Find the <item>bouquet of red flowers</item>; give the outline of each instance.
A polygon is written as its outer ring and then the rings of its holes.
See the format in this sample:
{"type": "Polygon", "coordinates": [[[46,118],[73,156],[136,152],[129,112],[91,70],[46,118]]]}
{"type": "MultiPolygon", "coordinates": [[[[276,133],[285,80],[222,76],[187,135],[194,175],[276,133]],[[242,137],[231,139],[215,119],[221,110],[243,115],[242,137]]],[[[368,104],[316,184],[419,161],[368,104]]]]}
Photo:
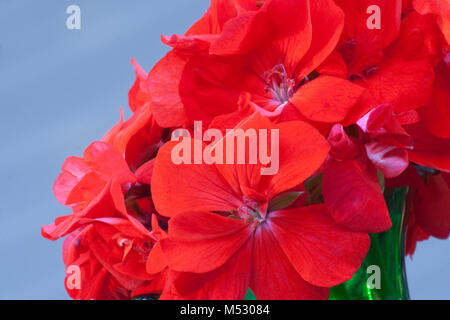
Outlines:
{"type": "MultiPolygon", "coordinates": [[[[413,254],[417,242],[432,236],[443,239],[450,234],[450,2],[442,0],[212,0],[210,8],[184,35],[162,36],[162,42],[173,49],[147,73],[132,59],[137,78],[129,93],[129,105],[134,114],[126,122],[123,118],[99,141],[93,142],[81,157],[68,157],[54,185],[56,200],[72,209],[72,214],[57,218],[54,223],[42,228],[42,235],[52,241],[64,237],[63,257],[67,270],[65,286],[73,299],[128,299],[145,296],[163,299],[244,299],[248,294],[260,299],[325,299],[332,298],[351,298],[359,283],[366,287],[366,265],[386,268],[394,262],[401,267],[404,254],[413,254]],[[391,260],[382,259],[378,250],[383,241],[391,241],[382,250],[395,250],[391,260]],[[395,242],[392,231],[406,236],[405,245],[395,242]]],[[[404,299],[408,293],[396,297],[388,293],[383,297],[404,299]]]]}

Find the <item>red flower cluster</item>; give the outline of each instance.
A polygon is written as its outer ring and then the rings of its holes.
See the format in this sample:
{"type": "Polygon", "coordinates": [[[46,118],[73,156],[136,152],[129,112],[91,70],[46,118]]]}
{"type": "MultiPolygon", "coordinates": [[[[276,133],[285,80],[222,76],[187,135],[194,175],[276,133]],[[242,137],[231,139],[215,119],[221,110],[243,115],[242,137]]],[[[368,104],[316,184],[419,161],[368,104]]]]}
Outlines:
{"type": "Polygon", "coordinates": [[[67,273],[66,288],[73,299],[129,299],[143,294],[158,295],[162,299],[243,299],[249,287],[258,299],[327,299],[331,287],[350,279],[360,266],[370,246],[369,233],[383,232],[392,227],[382,188],[409,186],[408,211],[408,253],[413,254],[416,242],[430,237],[448,238],[450,228],[450,3],[438,0],[212,0],[210,9],[184,35],[162,36],[162,42],[173,48],[148,74],[134,61],[137,79],[129,93],[129,104],[134,115],[127,121],[122,120],[101,139],[87,148],[83,157],[68,157],[54,186],[55,197],[64,205],[71,207],[73,212],[42,228],[43,237],[53,240],[66,236],[62,253],[66,267],[76,266],[80,273],[79,282],[71,283],[74,274],[67,273]],[[184,131],[181,158],[195,158],[194,151],[213,152],[216,160],[230,159],[216,146],[226,146],[235,138],[229,130],[245,132],[246,155],[242,161],[196,161],[192,164],[173,161],[173,154],[180,151],[179,141],[169,141],[184,131]],[[269,141],[270,164],[252,154],[262,150],[261,141],[269,141]],[[264,175],[261,170],[273,164],[275,152],[279,156],[276,174],[264,175]],[[261,143],[255,148],[251,147],[252,138],[261,143]],[[195,125],[201,120],[204,130],[195,125]]]}

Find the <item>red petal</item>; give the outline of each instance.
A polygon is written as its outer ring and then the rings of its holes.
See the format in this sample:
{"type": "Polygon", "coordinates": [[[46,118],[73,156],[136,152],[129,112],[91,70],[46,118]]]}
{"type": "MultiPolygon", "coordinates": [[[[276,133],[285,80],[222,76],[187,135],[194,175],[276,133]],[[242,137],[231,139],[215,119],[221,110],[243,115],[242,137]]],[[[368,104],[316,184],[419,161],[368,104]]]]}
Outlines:
{"type": "Polygon", "coordinates": [[[429,105],[419,109],[418,111],[422,120],[429,131],[438,137],[446,139],[450,139],[450,69],[442,65],[438,67],[438,68],[432,102],[429,105]]]}
{"type": "Polygon", "coordinates": [[[392,119],[393,113],[392,107],[388,104],[383,104],[373,109],[363,117],[357,122],[358,126],[365,132],[369,132],[376,131],[381,129],[392,119]]]}
{"type": "Polygon", "coordinates": [[[389,214],[377,177],[376,169],[369,164],[356,161],[342,161],[344,162],[331,161],[326,167],[324,171],[323,182],[323,196],[326,204],[337,223],[355,231],[374,233],[383,232],[387,230],[391,227],[391,223],[389,214]]]}
{"type": "MultiPolygon", "coordinates": [[[[121,121],[109,132],[103,137],[102,141],[106,142],[114,146],[120,153],[124,154],[127,146],[131,138],[140,130],[144,128],[148,123],[151,118],[151,113],[149,107],[146,106],[141,108],[134,113],[130,119],[125,122],[121,121]]],[[[122,116],[123,119],[123,113],[122,116]]]]}
{"type": "Polygon", "coordinates": [[[148,256],[146,264],[146,271],[151,275],[160,273],[161,272],[167,267],[167,261],[161,247],[161,242],[157,242],[155,246],[152,249],[149,256],[148,256]]]}
{"type": "Polygon", "coordinates": [[[252,250],[252,241],[247,241],[228,262],[218,269],[211,272],[202,274],[194,273],[177,273],[168,287],[162,295],[160,299],[177,299],[200,300],[243,300],[247,291],[249,285],[252,250]]]}
{"type": "Polygon", "coordinates": [[[275,128],[279,129],[280,142],[279,149],[279,159],[280,161],[278,173],[271,178],[268,195],[274,196],[280,193],[296,186],[311,176],[314,172],[320,168],[328,154],[330,148],[328,143],[324,137],[313,127],[306,123],[301,121],[290,121],[278,124],[275,128]]]}
{"type": "Polygon", "coordinates": [[[305,55],[309,48],[312,40],[312,29],[310,11],[310,0],[271,0],[267,6],[267,19],[274,37],[272,44],[284,55],[284,62],[287,67],[295,68],[299,62],[305,55]]]}
{"type": "Polygon", "coordinates": [[[224,25],[222,33],[218,39],[212,43],[210,50],[210,54],[215,55],[229,55],[244,54],[248,52],[264,41],[268,31],[268,22],[265,12],[261,11],[254,12],[245,12],[230,20],[224,25]]]}
{"type": "Polygon", "coordinates": [[[198,53],[199,52],[208,52],[211,42],[215,40],[219,36],[208,34],[204,35],[200,35],[184,36],[180,35],[164,36],[161,37],[163,43],[173,48],[178,50],[182,50],[186,52],[198,53]]]}
{"type": "Polygon", "coordinates": [[[428,167],[447,172],[450,172],[450,139],[444,139],[436,137],[429,132],[420,124],[416,124],[410,126],[404,127],[413,138],[414,142],[413,150],[409,150],[409,159],[413,162],[428,167]]]}
{"type": "Polygon", "coordinates": [[[317,72],[322,75],[327,75],[345,79],[348,77],[348,69],[346,64],[341,54],[340,55],[337,51],[333,51],[327,58],[317,69],[317,72]]]}
{"type": "MultiPolygon", "coordinates": [[[[211,33],[216,34],[221,32],[224,27],[225,23],[234,18],[239,14],[244,13],[250,11],[255,11],[260,9],[258,3],[252,0],[239,0],[235,1],[223,0],[215,0],[211,2],[211,6],[209,10],[210,15],[209,26],[209,32],[202,32],[205,33],[211,33]]],[[[190,29],[189,34],[193,33],[190,29]]]]}
{"type": "Polygon", "coordinates": [[[57,218],[54,224],[45,226],[43,226],[41,232],[44,237],[51,240],[56,240],[64,236],[80,227],[85,219],[90,219],[120,217],[124,218],[125,217],[139,229],[143,232],[146,230],[139,222],[132,217],[127,215],[124,200],[124,196],[122,192],[121,186],[114,180],[108,182],[100,193],[94,197],[87,207],[82,210],[76,211],[71,215],[57,218]]]}
{"type": "MultiPolygon", "coordinates": [[[[181,212],[188,211],[223,211],[228,212],[233,208],[239,208],[241,205],[241,200],[237,199],[233,194],[233,189],[224,179],[214,165],[200,164],[194,164],[193,159],[191,164],[184,164],[176,165],[172,160],[171,154],[173,148],[179,143],[174,141],[168,143],[159,150],[158,155],[155,161],[151,186],[153,199],[155,206],[159,213],[171,217],[181,212]]],[[[195,149],[192,147],[192,155],[195,149]]],[[[192,139],[188,142],[193,144],[192,139]]],[[[201,149],[203,153],[204,144],[201,149]]]]}
{"type": "Polygon", "coordinates": [[[431,13],[438,16],[438,23],[446,39],[447,43],[450,43],[450,5],[447,1],[435,0],[414,0],[413,3],[414,7],[419,13],[423,15],[431,13]]]}
{"type": "Polygon", "coordinates": [[[255,238],[252,262],[252,275],[250,283],[250,287],[259,300],[324,300],[328,299],[329,293],[329,289],[314,286],[304,280],[294,268],[281,248],[271,231],[264,224],[255,232],[255,238]]]}
{"type": "MultiPolygon", "coordinates": [[[[260,190],[261,179],[261,171],[262,165],[257,153],[259,145],[255,149],[255,144],[246,143],[244,147],[237,143],[237,139],[232,135],[228,133],[216,146],[224,150],[223,155],[223,164],[215,164],[218,170],[224,178],[232,187],[235,194],[241,194],[252,199],[254,196],[259,197],[257,194],[259,190],[263,194],[265,190],[260,190]],[[230,155],[226,147],[229,140],[234,140],[234,153],[233,164],[228,164],[231,163],[227,159],[230,155]],[[239,164],[239,156],[245,151],[245,164],[239,164]],[[256,156],[256,161],[250,165],[250,155],[256,156]]],[[[256,141],[260,140],[261,135],[259,130],[266,130],[267,134],[268,151],[277,146],[271,144],[272,132],[271,133],[272,126],[271,121],[257,113],[243,119],[233,130],[243,130],[244,133],[251,132],[255,133],[256,141]]]]}
{"type": "Polygon", "coordinates": [[[312,41],[309,50],[297,66],[297,71],[298,79],[302,79],[316,69],[332,52],[335,48],[341,35],[344,25],[344,12],[331,0],[315,0],[310,2],[312,30],[312,41]],[[326,20],[326,25],[322,24],[326,20]]]}
{"type": "Polygon", "coordinates": [[[291,101],[304,116],[310,120],[314,121],[335,123],[344,120],[347,115],[352,108],[358,101],[365,89],[348,81],[336,77],[326,76],[322,76],[306,84],[297,91],[291,99],[291,101]]]}
{"type": "MultiPolygon", "coordinates": [[[[82,177],[78,178],[69,171],[65,171],[64,168],[70,166],[70,163],[79,163],[84,166],[86,166],[82,160],[82,159],[75,157],[71,157],[66,160],[62,170],[64,170],[58,177],[55,182],[53,186],[53,191],[56,198],[60,203],[64,205],[68,205],[68,199],[72,191],[80,181],[81,181],[82,177]]],[[[86,169],[89,170],[89,168],[86,169]]]]}
{"type": "Polygon", "coordinates": [[[182,102],[179,93],[179,85],[188,57],[180,54],[172,50],[152,69],[148,77],[147,84],[150,95],[150,108],[158,124],[162,127],[167,127],[180,126],[186,122],[186,116],[182,102]]]}
{"type": "Polygon", "coordinates": [[[302,278],[314,285],[325,287],[331,287],[350,279],[359,268],[370,246],[370,239],[367,234],[352,232],[337,225],[329,215],[328,211],[324,205],[315,205],[302,208],[275,212],[270,215],[268,223],[285,254],[302,278]]]}
{"type": "Polygon", "coordinates": [[[366,79],[365,83],[368,87],[368,91],[363,98],[363,108],[370,108],[383,104],[391,104],[395,112],[400,113],[415,109],[425,105],[429,102],[434,79],[434,72],[430,64],[425,61],[390,61],[381,66],[375,74],[366,79]]]}
{"type": "Polygon", "coordinates": [[[450,174],[442,173],[436,176],[430,175],[426,186],[422,187],[415,195],[414,203],[415,205],[416,221],[425,232],[435,237],[442,239],[448,238],[450,233],[450,174]]]}
{"type": "Polygon", "coordinates": [[[145,85],[145,81],[147,80],[147,74],[137,62],[132,58],[131,62],[135,68],[136,78],[135,82],[133,86],[130,90],[128,95],[129,103],[130,107],[133,112],[135,111],[149,101],[149,94],[145,85]]]}
{"type": "Polygon", "coordinates": [[[155,159],[152,159],[140,167],[139,168],[135,173],[137,180],[141,183],[150,185],[154,167],[155,159]]]}
{"type": "Polygon", "coordinates": [[[218,55],[246,54],[254,49],[261,48],[274,47],[284,54],[285,62],[289,67],[295,67],[308,49],[311,41],[311,27],[309,1],[305,0],[273,0],[268,2],[260,10],[241,13],[236,17],[227,22],[219,39],[212,44],[210,53],[218,55]]]}
{"type": "Polygon", "coordinates": [[[352,43],[352,52],[350,68],[352,73],[358,73],[370,67],[377,65],[383,57],[383,49],[387,47],[398,35],[400,29],[402,2],[401,0],[336,0],[336,3],[345,11],[345,26],[343,34],[342,42],[352,43]],[[381,18],[381,29],[368,29],[367,23],[372,14],[367,12],[370,5],[375,5],[380,8],[381,18]]]}
{"type": "MultiPolygon", "coordinates": [[[[257,165],[244,164],[246,165],[217,165],[217,167],[226,180],[233,188],[236,193],[241,193],[251,198],[254,196],[252,192],[258,191],[262,194],[266,194],[270,198],[275,196],[284,191],[296,186],[312,175],[315,171],[319,169],[328,154],[329,146],[324,137],[313,127],[301,121],[291,121],[273,125],[268,119],[256,114],[245,120],[236,127],[245,131],[249,129],[253,129],[258,132],[262,129],[269,130],[267,141],[270,145],[269,151],[272,147],[279,152],[278,158],[279,162],[278,166],[274,164],[276,160],[276,156],[272,153],[272,164],[273,172],[266,172],[267,175],[262,176],[261,170],[262,166],[259,160],[257,165]],[[278,130],[279,140],[279,145],[272,145],[270,142],[273,134],[272,130],[278,130]]],[[[228,138],[229,137],[225,137],[225,142],[228,138]]]]}
{"type": "Polygon", "coordinates": [[[341,124],[337,124],[332,127],[328,139],[331,147],[330,154],[334,159],[339,160],[350,160],[354,158],[359,155],[360,151],[360,146],[357,140],[352,138],[348,136],[341,124]]]}
{"type": "Polygon", "coordinates": [[[169,222],[169,238],[161,240],[161,245],[169,266],[171,269],[182,272],[186,272],[205,273],[219,268],[233,256],[251,236],[251,227],[242,220],[237,220],[223,217],[215,213],[187,212],[173,217],[169,222]]]}
{"type": "Polygon", "coordinates": [[[239,100],[242,90],[245,75],[247,71],[244,67],[243,60],[241,56],[227,58],[209,55],[203,55],[197,54],[190,58],[185,67],[177,85],[186,114],[191,121],[202,120],[205,126],[216,116],[232,112],[237,109],[239,100]]]}
{"type": "Polygon", "coordinates": [[[105,179],[109,179],[110,177],[117,176],[121,173],[128,173],[129,178],[131,181],[133,176],[128,167],[128,166],[123,157],[117,150],[110,145],[106,143],[102,142],[94,142],[85,150],[83,159],[90,168],[95,171],[102,175],[105,179]]]}
{"type": "Polygon", "coordinates": [[[375,166],[375,167],[381,171],[386,178],[393,178],[398,176],[404,171],[408,168],[409,164],[408,152],[404,149],[399,148],[389,145],[385,145],[381,144],[374,140],[365,145],[366,152],[368,157],[375,166]]]}
{"type": "Polygon", "coordinates": [[[202,17],[197,22],[192,25],[186,33],[187,36],[191,35],[206,34],[214,33],[214,31],[211,25],[212,16],[211,11],[213,11],[209,8],[202,17]]]}
{"type": "Polygon", "coordinates": [[[83,158],[75,157],[69,157],[65,162],[62,168],[63,172],[55,182],[53,189],[56,197],[63,205],[77,205],[83,207],[99,194],[104,187],[107,181],[114,177],[117,178],[119,183],[131,182],[136,181],[123,157],[116,149],[109,144],[102,142],[94,142],[85,150],[83,158]]]}
{"type": "Polygon", "coordinates": [[[402,21],[401,31],[398,39],[390,50],[390,54],[401,58],[405,60],[427,60],[434,66],[440,62],[444,51],[442,37],[440,30],[435,22],[435,18],[431,15],[421,15],[416,12],[410,12],[402,21]]]}
{"type": "Polygon", "coordinates": [[[408,255],[412,256],[415,252],[417,244],[417,242],[423,241],[429,239],[430,235],[423,231],[418,224],[409,224],[408,226],[408,230],[406,238],[406,243],[405,254],[408,255]]]}

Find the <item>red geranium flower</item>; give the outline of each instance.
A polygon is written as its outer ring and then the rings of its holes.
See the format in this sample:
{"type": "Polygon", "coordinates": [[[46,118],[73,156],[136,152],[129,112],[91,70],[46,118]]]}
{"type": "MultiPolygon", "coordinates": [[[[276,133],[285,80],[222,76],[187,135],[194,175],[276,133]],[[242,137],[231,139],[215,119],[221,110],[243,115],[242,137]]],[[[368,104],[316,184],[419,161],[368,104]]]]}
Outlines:
{"type": "MultiPolygon", "coordinates": [[[[64,242],[63,251],[64,262],[67,270],[74,267],[79,267],[80,274],[67,273],[65,284],[69,295],[74,299],[88,300],[93,299],[129,299],[134,296],[144,293],[149,294],[153,293],[158,294],[162,291],[165,283],[166,273],[162,267],[157,273],[151,275],[146,272],[150,254],[157,265],[163,260],[163,256],[158,256],[158,252],[153,252],[154,245],[158,243],[160,230],[155,215],[152,224],[155,232],[151,232],[143,227],[139,228],[128,219],[112,217],[108,218],[82,219],[80,228],[68,235],[64,242]],[[72,282],[72,277],[79,277],[79,283],[75,286],[76,282],[72,282]]],[[[103,199],[104,206],[115,206],[109,202],[113,199],[109,197],[103,199]]],[[[106,211],[112,214],[111,210],[106,211]]]]}
{"type": "Polygon", "coordinates": [[[176,165],[172,162],[171,153],[177,142],[170,142],[161,149],[157,157],[152,182],[152,192],[156,207],[161,214],[172,217],[169,223],[169,237],[160,243],[172,273],[171,283],[165,290],[161,298],[212,299],[243,299],[248,287],[261,299],[328,299],[328,288],[349,279],[359,267],[369,247],[369,239],[367,234],[351,232],[335,224],[324,205],[316,205],[291,209],[278,209],[272,200],[284,192],[300,184],[319,168],[327,155],[329,147],[325,139],[312,127],[300,121],[285,122],[275,126],[267,119],[256,115],[237,126],[241,129],[279,129],[280,168],[275,176],[260,176],[261,164],[252,165],[208,164],[190,165],[184,164],[176,165]]]}
{"type": "Polygon", "coordinates": [[[450,69],[442,62],[436,69],[436,77],[432,99],[429,104],[417,110],[419,112],[421,119],[429,132],[440,138],[446,139],[450,139],[450,107],[449,103],[450,99],[450,69]]]}
{"type": "Polygon", "coordinates": [[[428,14],[436,15],[437,21],[445,37],[447,44],[450,44],[450,4],[448,1],[434,0],[413,0],[413,5],[416,11],[423,15],[428,14]]]}
{"type": "Polygon", "coordinates": [[[361,137],[368,157],[371,161],[383,174],[385,178],[392,178],[401,174],[409,166],[408,152],[413,146],[413,138],[404,130],[403,125],[407,125],[419,122],[419,115],[413,110],[401,113],[395,113],[390,105],[381,105],[374,109],[358,121],[357,123],[363,133],[361,137]]]}
{"type": "Polygon", "coordinates": [[[449,161],[450,140],[446,140],[448,125],[445,95],[447,91],[447,68],[441,62],[445,56],[445,46],[439,29],[432,16],[422,16],[410,10],[404,20],[397,14],[399,1],[380,1],[373,3],[382,7],[383,21],[395,27],[378,30],[368,30],[362,20],[361,16],[355,15],[350,1],[343,0],[338,2],[350,18],[346,20],[346,26],[339,50],[349,65],[349,74],[356,83],[367,88],[364,96],[344,121],[345,125],[357,124],[359,128],[335,126],[331,132],[329,140],[332,146],[331,153],[332,158],[324,168],[323,193],[325,202],[338,223],[357,231],[379,232],[387,230],[390,226],[390,220],[377,175],[377,168],[387,179],[399,176],[408,166],[410,161],[423,165],[446,171],[450,170],[449,161]],[[437,66],[438,73],[435,82],[433,68],[437,66]],[[370,55],[371,50],[375,50],[379,54],[370,55]]]}
{"type": "MultiPolygon", "coordinates": [[[[136,181],[136,177],[129,169],[121,154],[109,144],[102,142],[95,142],[86,149],[83,158],[75,157],[69,157],[65,162],[62,168],[63,172],[59,176],[55,182],[53,189],[57,200],[64,205],[72,207],[73,214],[56,219],[53,225],[43,226],[42,231],[44,236],[52,240],[55,240],[68,234],[79,226],[79,220],[86,217],[91,211],[91,208],[97,205],[104,195],[108,193],[111,186],[111,181],[114,181],[114,185],[118,185],[120,191],[121,185],[125,190],[128,186],[136,181]]],[[[109,213],[105,212],[103,217],[107,217],[109,213]]]]}
{"type": "Polygon", "coordinates": [[[323,69],[323,75],[313,74],[330,55],[338,42],[344,23],[344,13],[330,0],[270,0],[262,2],[242,1],[212,1],[212,6],[205,16],[183,36],[164,37],[163,41],[174,48],[150,73],[147,82],[150,93],[152,111],[158,123],[163,127],[181,125],[190,120],[202,120],[208,124],[217,116],[234,112],[242,95],[249,95],[253,109],[268,117],[277,117],[286,112],[293,114],[297,120],[306,116],[307,120],[332,123],[342,121],[364,92],[362,88],[323,69]]]}
{"type": "MultiPolygon", "coordinates": [[[[210,8],[185,34],[161,38],[172,49],[148,74],[132,59],[137,78],[127,96],[133,116],[127,122],[122,118],[99,142],[92,143],[81,157],[68,157],[53,187],[57,200],[72,209],[72,214],[57,218],[53,224],[42,227],[43,237],[53,240],[66,236],[63,249],[64,264],[81,270],[79,289],[70,285],[71,273],[67,274],[66,287],[71,297],[78,299],[127,299],[144,294],[162,294],[160,299],[242,299],[249,287],[261,299],[327,299],[330,287],[350,279],[361,264],[371,244],[367,233],[384,232],[392,226],[383,194],[384,187],[409,186],[407,205],[407,253],[412,254],[417,242],[429,237],[446,238],[450,235],[450,112],[448,104],[450,88],[449,5],[443,0],[212,0],[210,8]],[[245,164],[229,164],[229,150],[217,151],[235,138],[226,128],[255,131],[245,137],[245,164]],[[170,134],[181,127],[194,134],[194,139],[183,138],[183,144],[194,149],[194,164],[175,164],[172,155],[181,149],[176,141],[168,142],[170,134]],[[370,5],[381,10],[381,29],[370,29],[367,25],[370,5]],[[193,123],[201,119],[205,129],[215,129],[208,145],[195,138],[204,132],[193,123]],[[271,162],[263,162],[263,129],[268,131],[267,137],[271,162]],[[212,156],[198,163],[198,152],[212,156]],[[277,168],[272,176],[262,173],[269,168],[277,168]],[[225,163],[209,163],[218,159],[225,163]]],[[[179,157],[188,158],[192,150],[183,149],[179,157]]],[[[235,145],[234,162],[240,149],[235,145]]]]}
{"type": "Polygon", "coordinates": [[[445,139],[435,136],[428,131],[422,123],[416,123],[416,124],[405,126],[406,131],[413,137],[414,144],[413,149],[408,151],[408,156],[411,162],[435,169],[447,172],[450,172],[450,139],[445,139]]]}
{"type": "MultiPolygon", "coordinates": [[[[150,183],[151,175],[151,165],[143,165],[134,175],[130,170],[122,154],[110,144],[103,142],[96,142],[86,149],[83,158],[71,157],[66,160],[61,174],[55,182],[54,191],[57,199],[65,205],[72,207],[74,213],[56,219],[54,224],[42,227],[42,235],[52,241],[68,235],[63,252],[66,266],[78,266],[81,271],[79,288],[66,288],[73,299],[111,299],[128,298],[141,293],[160,293],[164,285],[165,273],[165,261],[160,249],[159,240],[165,238],[165,233],[158,225],[157,214],[152,207],[150,187],[144,183],[150,183]],[[151,269],[151,273],[146,272],[151,269]]],[[[122,141],[118,135],[113,141],[122,141]]]]}
{"type": "Polygon", "coordinates": [[[371,162],[364,147],[364,141],[359,138],[350,137],[341,125],[335,125],[332,129],[328,140],[331,146],[330,157],[324,166],[323,171],[323,194],[324,202],[336,222],[345,227],[356,231],[374,233],[386,231],[391,227],[391,223],[389,213],[383,195],[383,190],[381,189],[375,165],[371,162]]]}
{"type": "Polygon", "coordinates": [[[141,107],[149,103],[150,99],[149,92],[146,83],[148,76],[144,69],[133,59],[131,61],[135,69],[136,79],[132,87],[129,92],[128,97],[129,105],[132,111],[135,112],[141,107]]]}
{"type": "MultiPolygon", "coordinates": [[[[348,115],[345,124],[352,124],[376,107],[383,104],[390,104],[396,113],[401,113],[420,108],[428,104],[432,95],[434,80],[434,74],[433,67],[443,59],[440,33],[433,19],[421,16],[415,12],[412,12],[402,20],[399,36],[387,48],[383,47],[383,59],[379,59],[361,70],[350,70],[349,75],[355,83],[367,89],[359,103],[348,115]]],[[[360,59],[357,50],[352,47],[348,55],[349,49],[342,46],[339,48],[350,67],[360,59]]],[[[368,32],[367,27],[360,27],[352,40],[353,46],[359,46],[357,40],[363,41],[364,37],[357,36],[368,32]]],[[[394,5],[396,1],[390,1],[385,5],[394,5]]]]}
{"type": "Polygon", "coordinates": [[[344,10],[345,14],[345,27],[340,41],[341,49],[345,58],[349,63],[349,70],[351,74],[361,73],[366,70],[380,63],[384,56],[384,49],[390,45],[398,36],[400,29],[402,6],[402,0],[335,0],[336,4],[344,10]],[[381,25],[379,29],[368,29],[367,22],[371,14],[376,14],[372,11],[367,10],[375,5],[380,9],[380,19],[381,25]]]}
{"type": "Polygon", "coordinates": [[[136,80],[129,92],[129,103],[130,107],[134,112],[131,118],[125,122],[123,120],[123,113],[121,109],[121,120],[104,136],[102,140],[114,146],[119,152],[123,154],[127,163],[133,171],[137,170],[142,165],[156,156],[157,151],[167,139],[166,133],[156,122],[154,117],[151,113],[149,103],[149,93],[146,87],[145,83],[147,75],[134,59],[132,61],[136,71],[136,80]]]}
{"type": "Polygon", "coordinates": [[[417,242],[424,240],[432,236],[441,239],[445,239],[449,237],[450,233],[450,174],[411,165],[402,175],[394,179],[390,179],[386,181],[388,187],[409,187],[409,190],[406,209],[407,230],[406,253],[412,256],[415,250],[417,242]]]}

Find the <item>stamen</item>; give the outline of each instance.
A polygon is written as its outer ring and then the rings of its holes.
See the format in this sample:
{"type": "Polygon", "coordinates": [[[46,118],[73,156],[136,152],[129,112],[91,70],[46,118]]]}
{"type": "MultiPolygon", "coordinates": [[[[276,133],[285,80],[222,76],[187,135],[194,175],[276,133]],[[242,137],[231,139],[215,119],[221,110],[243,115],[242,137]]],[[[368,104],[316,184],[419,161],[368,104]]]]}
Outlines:
{"type": "Polygon", "coordinates": [[[267,84],[265,90],[272,95],[272,97],[282,103],[288,102],[293,95],[295,90],[295,80],[288,78],[286,70],[283,64],[277,64],[272,70],[265,72],[264,77],[267,84]]]}
{"type": "Polygon", "coordinates": [[[246,196],[243,196],[243,201],[246,206],[249,207],[254,210],[254,209],[258,207],[259,205],[258,201],[252,199],[246,196]]]}

